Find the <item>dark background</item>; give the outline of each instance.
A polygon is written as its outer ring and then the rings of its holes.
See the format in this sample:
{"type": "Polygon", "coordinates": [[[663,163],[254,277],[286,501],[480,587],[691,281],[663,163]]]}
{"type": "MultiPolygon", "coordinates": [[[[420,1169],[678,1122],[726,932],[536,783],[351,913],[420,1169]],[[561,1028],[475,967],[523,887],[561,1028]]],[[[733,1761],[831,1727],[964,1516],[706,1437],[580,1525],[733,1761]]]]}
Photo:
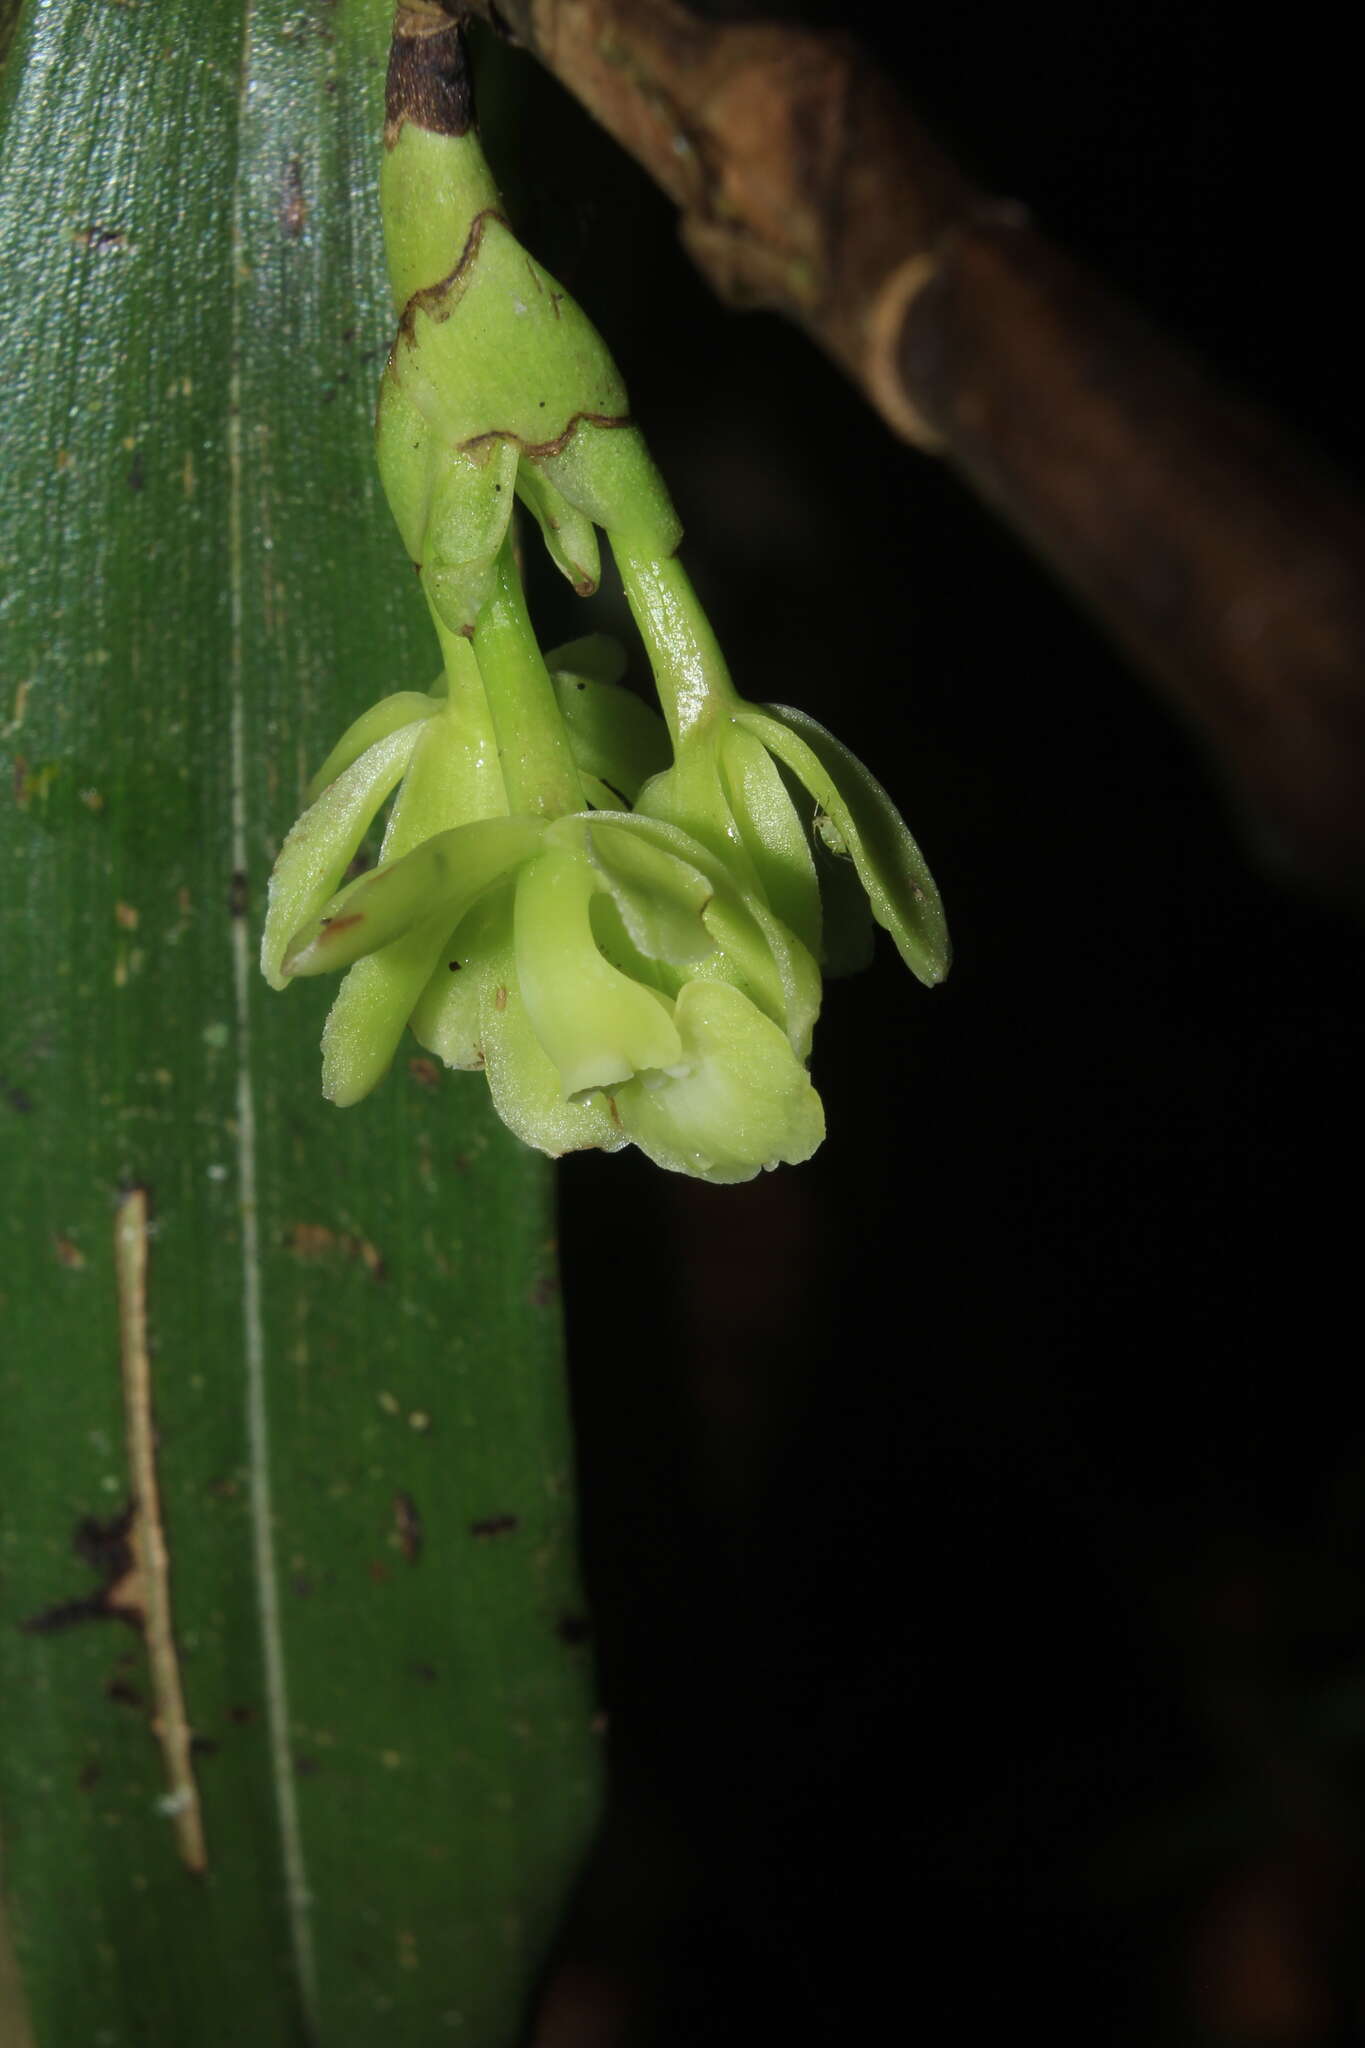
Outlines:
{"type": "MultiPolygon", "coordinates": [[[[1031,2021],[1053,2040],[1294,2044],[1363,2040],[1360,1831],[1365,1755],[1365,1431],[1359,1394],[1360,930],[1271,871],[1200,749],[1040,570],[939,465],[898,445],[809,343],[773,318],[720,309],[679,251],[670,208],[529,59],[485,53],[485,135],[527,238],[609,334],[689,532],[684,551],[746,696],[793,700],[838,731],[900,800],[943,886],[958,957],[947,986],[927,995],[883,946],[870,972],[830,988],[813,1061],[831,1135],[812,1165],[723,1191],[661,1175],[634,1154],[570,1159],[562,1170],[562,1235],[584,1495],[585,1545],[615,1772],[614,1813],[567,1939],[547,2043],[813,2043],[917,2035],[975,2042],[1031,2021]]],[[[1034,12],[960,0],[949,10],[800,9],[863,34],[958,158],[1216,366],[1360,475],[1356,75],[1325,5],[1259,18],[1226,4],[1034,12]]],[[[585,630],[584,611],[547,579],[532,590],[548,640],[585,630]]],[[[591,622],[625,620],[608,590],[591,622]]]]}

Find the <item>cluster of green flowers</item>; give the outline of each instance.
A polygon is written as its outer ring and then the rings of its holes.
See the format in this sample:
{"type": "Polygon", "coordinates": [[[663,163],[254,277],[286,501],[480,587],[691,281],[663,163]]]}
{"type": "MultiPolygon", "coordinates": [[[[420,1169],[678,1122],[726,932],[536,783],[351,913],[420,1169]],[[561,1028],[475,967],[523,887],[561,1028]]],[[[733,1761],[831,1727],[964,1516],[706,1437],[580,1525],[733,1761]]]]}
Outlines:
{"type": "Polygon", "coordinates": [[[941,980],[949,956],[939,897],[913,839],[883,789],[837,741],[799,711],[741,700],[676,554],[681,529],[604,344],[576,305],[520,245],[507,224],[472,125],[458,28],[421,19],[393,59],[382,196],[391,281],[401,324],[382,384],[377,433],[380,473],[440,639],[444,671],[432,689],[387,696],[353,724],[321,769],[273,872],[262,959],[270,983],[346,968],[323,1035],[323,1090],[340,1105],[358,1102],[384,1075],[406,1030],[452,1068],[484,1069],[500,1116],[525,1141],[549,1153],[633,1143],[661,1166],[721,1183],[808,1158],[824,1137],[823,1111],[806,1069],[825,971],[851,963],[869,935],[868,908],[924,983],[941,980]],[[663,717],[620,685],[620,652],[597,635],[543,657],[528,617],[514,547],[514,498],[536,519],[552,557],[580,593],[597,587],[599,527],[606,533],[653,670],[663,717]],[[382,807],[391,799],[377,867],[343,881],[382,807]]]}

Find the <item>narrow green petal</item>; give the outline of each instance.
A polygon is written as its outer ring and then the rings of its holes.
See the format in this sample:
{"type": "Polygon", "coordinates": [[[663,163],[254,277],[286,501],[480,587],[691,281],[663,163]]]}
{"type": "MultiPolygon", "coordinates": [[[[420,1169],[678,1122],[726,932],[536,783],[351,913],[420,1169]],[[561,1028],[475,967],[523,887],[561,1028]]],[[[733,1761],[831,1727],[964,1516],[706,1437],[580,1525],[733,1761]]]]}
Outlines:
{"type": "Polygon", "coordinates": [[[438,833],[468,822],[508,813],[509,808],[496,739],[478,667],[469,641],[458,637],[448,646],[447,696],[439,714],[428,719],[388,816],[379,859],[394,860],[438,833]]]}
{"type": "Polygon", "coordinates": [[[754,734],[793,772],[838,829],[855,864],[878,922],[889,931],[906,963],[921,981],[931,986],[944,979],[952,955],[939,894],[918,846],[884,789],[853,754],[807,714],[786,706],[748,707],[734,714],[737,723],[754,734]]]}
{"type": "Polygon", "coordinates": [[[315,916],[335,891],[378,811],[402,777],[426,725],[420,719],[376,741],[301,815],[284,841],[270,879],[268,907],[262,936],[261,969],[272,988],[283,989],[289,980],[282,963],[292,935],[315,916]]]}
{"type": "Polygon", "coordinates": [[[646,958],[681,965],[703,960],[714,945],[702,919],[714,892],[706,879],[693,865],[654,845],[638,833],[615,831],[610,813],[584,830],[588,853],[617,908],[632,945],[646,958]]]}
{"type": "Polygon", "coordinates": [[[566,1099],[559,1072],[534,1032],[518,980],[511,936],[491,958],[480,980],[480,1045],[492,1101],[503,1122],[523,1142],[552,1157],[588,1148],[616,1152],[629,1141],[601,1091],[566,1099]]]}
{"type": "Polygon", "coordinates": [[[660,1167],[727,1185],[754,1178],[759,1171],[808,1160],[824,1138],[824,1119],[819,1097],[781,1030],[736,989],[726,983],[697,980],[684,986],[674,1010],[688,1071],[675,1077],[647,1076],[611,1092],[622,1124],[631,1139],[660,1167]]]}
{"type": "Polygon", "coordinates": [[[357,878],[329,901],[318,918],[295,935],[284,961],[284,972],[298,977],[338,970],[387,946],[419,924],[443,918],[446,931],[452,930],[485,891],[538,849],[545,829],[538,819],[490,818],[465,824],[433,836],[402,857],[357,878]]]}
{"type": "Polygon", "coordinates": [[[680,1041],[664,999],[612,968],[597,949],[589,915],[598,880],[585,859],[552,847],[524,868],[518,879],[514,920],[518,980],[534,1033],[558,1071],[565,1096],[622,1082],[643,1069],[671,1067],[680,1058],[680,1041]]]}
{"type": "Polygon", "coordinates": [[[412,1012],[449,937],[450,926],[442,917],[417,925],[387,947],[356,962],[346,975],[325,1024],[322,1041],[324,1096],[342,1107],[353,1105],[370,1092],[387,1072],[412,1012]]]}
{"type": "Polygon", "coordinates": [[[349,767],[371,746],[396,730],[429,717],[441,708],[443,698],[433,693],[402,691],[385,697],[364,711],[344,733],[308,785],[305,794],[305,803],[312,805],[332,781],[349,767]]]}
{"type": "Polygon", "coordinates": [[[486,988],[496,979],[503,981],[502,956],[510,957],[513,890],[509,882],[491,890],[456,927],[411,1015],[411,1028],[419,1043],[453,1070],[481,1070],[486,1064],[481,1015],[486,988]]]}
{"type": "Polygon", "coordinates": [[[754,735],[733,724],[724,731],[718,748],[720,773],[730,807],[770,907],[817,959],[821,950],[821,907],[815,866],[807,832],[778,769],[766,747],[754,735]]]}

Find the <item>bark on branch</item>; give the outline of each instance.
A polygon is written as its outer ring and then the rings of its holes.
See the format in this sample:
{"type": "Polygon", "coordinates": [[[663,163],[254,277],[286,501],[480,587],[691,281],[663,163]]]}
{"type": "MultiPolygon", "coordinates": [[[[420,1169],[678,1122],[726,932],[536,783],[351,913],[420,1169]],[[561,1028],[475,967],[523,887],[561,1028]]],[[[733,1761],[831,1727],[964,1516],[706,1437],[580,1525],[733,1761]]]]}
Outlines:
{"type": "Polygon", "coordinates": [[[776,309],[800,323],[840,364],[899,435],[950,462],[1096,614],[1114,638],[1204,734],[1283,858],[1307,877],[1365,903],[1365,516],[1347,488],[1262,413],[1229,397],[1034,229],[1022,209],[988,200],[944,156],[865,54],[850,40],[781,25],[704,23],[675,0],[472,0],[457,11],[480,16],[536,54],[678,204],[685,245],[728,302],[776,309]]]}

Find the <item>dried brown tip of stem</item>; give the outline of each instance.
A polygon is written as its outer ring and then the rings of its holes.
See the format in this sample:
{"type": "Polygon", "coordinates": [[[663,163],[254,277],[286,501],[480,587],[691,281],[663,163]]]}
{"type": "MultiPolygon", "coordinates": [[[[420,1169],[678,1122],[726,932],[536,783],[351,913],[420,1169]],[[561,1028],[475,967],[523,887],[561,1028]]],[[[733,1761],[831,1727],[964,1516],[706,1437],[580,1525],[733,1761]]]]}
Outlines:
{"type": "Polygon", "coordinates": [[[394,28],[386,84],[386,140],[391,147],[405,121],[438,135],[457,137],[466,134],[474,123],[473,95],[462,27],[439,13],[400,6],[394,28]]]}

